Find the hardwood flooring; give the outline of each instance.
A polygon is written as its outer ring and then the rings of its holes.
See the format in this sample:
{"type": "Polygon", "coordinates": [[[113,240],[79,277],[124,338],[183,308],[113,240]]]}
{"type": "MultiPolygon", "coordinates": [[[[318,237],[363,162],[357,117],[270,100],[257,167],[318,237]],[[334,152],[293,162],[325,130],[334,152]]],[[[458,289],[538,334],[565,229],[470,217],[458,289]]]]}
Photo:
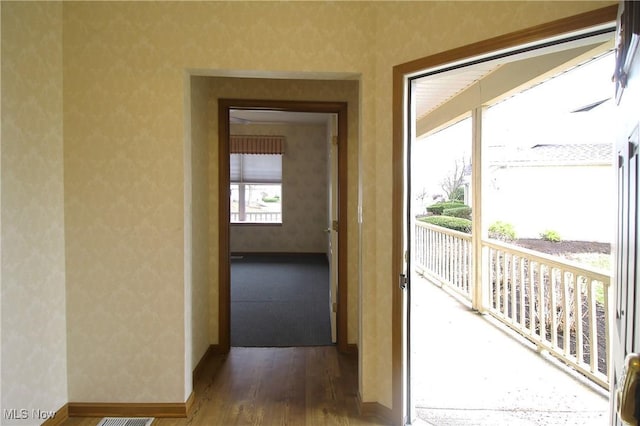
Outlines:
{"type": "MultiPolygon", "coordinates": [[[[380,419],[363,417],[358,414],[357,403],[357,361],[351,356],[339,354],[334,346],[317,347],[265,348],[232,348],[229,354],[211,356],[194,384],[196,398],[190,417],[183,419],[155,419],[154,426],[275,425],[305,426],[326,425],[360,426],[369,425],[385,425],[380,419]]],[[[96,426],[100,418],[69,418],[62,426],[96,426]]]]}

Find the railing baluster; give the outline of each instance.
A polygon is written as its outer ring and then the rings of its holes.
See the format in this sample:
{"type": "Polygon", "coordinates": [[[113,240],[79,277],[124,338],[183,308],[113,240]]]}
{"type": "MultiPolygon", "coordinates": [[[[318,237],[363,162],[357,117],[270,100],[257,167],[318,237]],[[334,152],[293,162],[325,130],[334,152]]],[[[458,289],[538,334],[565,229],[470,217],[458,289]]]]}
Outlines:
{"type": "MultiPolygon", "coordinates": [[[[466,240],[465,239],[466,253],[466,266],[467,288],[467,292],[470,292],[471,288],[472,285],[471,280],[472,275],[471,270],[473,262],[472,258],[473,254],[471,247],[471,242],[466,240]]],[[[481,279],[481,277],[478,278],[481,279]]]]}
{"type": "Polygon", "coordinates": [[[526,328],[526,317],[525,313],[526,309],[525,298],[525,262],[524,258],[520,255],[518,264],[519,272],[519,278],[520,300],[520,314],[519,318],[521,327],[524,331],[526,328]]]}
{"type": "Polygon", "coordinates": [[[575,319],[575,308],[570,313],[570,302],[567,275],[571,273],[564,270],[562,270],[561,280],[562,290],[563,316],[563,344],[564,354],[569,357],[570,353],[570,342],[571,326],[570,322],[571,314],[573,314],[575,319]]]}
{"type": "Polygon", "coordinates": [[[462,286],[459,273],[459,241],[452,237],[453,253],[453,272],[452,270],[453,279],[455,283],[457,288],[462,292],[462,286]]]}
{"type": "Polygon", "coordinates": [[[499,250],[495,249],[494,252],[495,259],[494,268],[494,279],[496,303],[496,311],[500,312],[502,308],[502,297],[501,284],[500,261],[499,250]]]}
{"type": "Polygon", "coordinates": [[[558,330],[557,317],[558,319],[557,310],[556,283],[556,279],[558,270],[550,266],[548,267],[549,275],[549,293],[550,297],[549,312],[550,318],[551,344],[556,347],[558,344],[557,334],[558,330]]]}
{"type": "Polygon", "coordinates": [[[502,296],[500,282],[500,275],[499,252],[496,248],[493,251],[493,256],[492,267],[494,275],[493,279],[494,287],[495,310],[498,312],[501,310],[501,304],[502,296]]]}
{"type": "Polygon", "coordinates": [[[529,324],[531,336],[535,336],[535,306],[536,296],[534,288],[534,262],[529,259],[527,263],[528,269],[529,281],[528,285],[529,305],[529,324]]]}
{"type": "Polygon", "coordinates": [[[606,314],[610,311],[609,310],[608,285],[604,282],[600,282],[603,287],[603,292],[604,298],[603,303],[605,326],[605,336],[601,336],[605,341],[605,371],[602,373],[605,374],[607,378],[607,382],[610,383],[610,379],[609,370],[608,366],[610,365],[610,339],[607,338],[607,334],[609,329],[609,315],[606,314]]]}
{"type": "MultiPolygon", "coordinates": [[[[440,250],[436,253],[438,260],[437,273],[439,276],[443,276],[442,271],[442,254],[440,250]]],[[[437,247],[442,247],[443,234],[438,234],[437,237],[437,247]]]]}
{"type": "Polygon", "coordinates": [[[448,255],[447,270],[447,281],[455,284],[455,281],[453,279],[452,268],[453,270],[453,258],[452,241],[452,237],[449,235],[446,236],[447,251],[448,255]]]}
{"type": "Polygon", "coordinates": [[[582,276],[574,274],[574,307],[575,317],[576,353],[576,358],[578,363],[584,363],[584,344],[582,304],[583,291],[582,276]]]}
{"type": "Polygon", "coordinates": [[[433,253],[435,249],[435,245],[433,240],[433,236],[434,232],[430,229],[427,229],[427,252],[428,260],[427,258],[428,264],[428,270],[434,271],[433,257],[433,253]]]}
{"type": "Polygon", "coordinates": [[[459,258],[458,267],[459,281],[460,289],[463,293],[467,293],[466,282],[465,272],[464,268],[465,258],[465,243],[463,240],[459,240],[458,243],[459,250],[458,253],[459,258]]]}
{"type": "Polygon", "coordinates": [[[517,323],[517,311],[518,311],[516,303],[516,272],[516,259],[515,255],[511,254],[510,257],[510,281],[511,303],[511,318],[513,323],[517,323]]]}
{"type": "Polygon", "coordinates": [[[458,286],[461,292],[466,292],[465,287],[465,283],[463,273],[463,264],[464,260],[463,249],[463,241],[459,240],[460,239],[455,239],[456,245],[456,256],[457,260],[456,269],[456,277],[458,286]]]}
{"type": "Polygon", "coordinates": [[[492,311],[496,305],[495,304],[496,299],[495,294],[495,285],[494,262],[494,248],[488,248],[487,256],[486,256],[488,264],[486,266],[488,270],[487,276],[488,280],[489,303],[489,307],[492,311]]]}
{"type": "Polygon", "coordinates": [[[508,295],[507,282],[508,282],[507,256],[504,251],[500,251],[502,258],[503,263],[501,273],[501,280],[503,292],[502,311],[504,315],[508,318],[508,295]]]}
{"type": "Polygon", "coordinates": [[[438,270],[438,240],[439,236],[436,232],[432,231],[431,232],[431,247],[432,245],[431,252],[432,257],[431,266],[435,272],[439,271],[438,270]]]}
{"type": "Polygon", "coordinates": [[[542,263],[538,263],[538,281],[539,279],[538,287],[539,293],[538,291],[539,325],[539,332],[541,341],[546,341],[546,334],[545,315],[544,308],[546,301],[544,295],[544,284],[543,267],[542,263]]]}
{"type": "Polygon", "coordinates": [[[466,267],[467,287],[467,291],[470,292],[471,288],[472,285],[471,280],[472,275],[471,270],[473,264],[473,260],[472,259],[473,253],[471,247],[471,242],[466,240],[465,239],[466,253],[466,267]]]}
{"type": "Polygon", "coordinates": [[[597,319],[596,302],[593,293],[593,287],[594,281],[588,277],[587,284],[587,298],[589,313],[590,342],[590,363],[591,372],[598,372],[598,359],[597,324],[597,319]]]}
{"type": "Polygon", "coordinates": [[[458,241],[457,239],[452,238],[451,242],[453,247],[452,259],[453,261],[453,269],[452,273],[453,277],[453,281],[457,288],[461,289],[461,283],[459,279],[459,275],[458,268],[459,264],[458,241]]]}
{"type": "Polygon", "coordinates": [[[430,231],[432,232],[431,239],[431,247],[432,245],[431,252],[432,258],[431,267],[435,274],[439,273],[438,272],[437,255],[437,242],[438,234],[434,231],[430,231]]]}

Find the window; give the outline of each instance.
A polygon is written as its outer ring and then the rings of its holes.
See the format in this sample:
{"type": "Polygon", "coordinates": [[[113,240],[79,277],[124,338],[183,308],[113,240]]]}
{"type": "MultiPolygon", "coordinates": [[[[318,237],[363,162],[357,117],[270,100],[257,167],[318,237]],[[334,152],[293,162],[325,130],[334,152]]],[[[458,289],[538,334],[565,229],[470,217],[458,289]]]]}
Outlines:
{"type": "Polygon", "coordinates": [[[232,223],[282,223],[282,137],[244,136],[231,136],[230,170],[230,219],[232,223]],[[281,141],[273,145],[277,137],[281,141]]]}

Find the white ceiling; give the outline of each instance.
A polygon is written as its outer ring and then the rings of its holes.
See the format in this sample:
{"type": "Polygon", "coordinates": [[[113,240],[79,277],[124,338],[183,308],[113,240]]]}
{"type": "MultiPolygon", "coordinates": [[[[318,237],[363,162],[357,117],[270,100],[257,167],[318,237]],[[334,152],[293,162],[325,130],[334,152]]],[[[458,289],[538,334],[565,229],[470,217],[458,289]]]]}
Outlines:
{"type": "Polygon", "coordinates": [[[277,123],[316,124],[326,124],[332,114],[324,113],[291,112],[268,110],[230,110],[231,123],[236,124],[262,124],[277,123]]]}

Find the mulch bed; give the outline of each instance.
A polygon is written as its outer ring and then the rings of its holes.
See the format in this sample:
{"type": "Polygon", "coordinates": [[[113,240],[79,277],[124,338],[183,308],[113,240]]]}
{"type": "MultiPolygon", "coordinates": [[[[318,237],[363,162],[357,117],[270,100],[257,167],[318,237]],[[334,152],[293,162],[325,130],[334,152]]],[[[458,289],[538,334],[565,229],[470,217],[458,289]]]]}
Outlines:
{"type": "Polygon", "coordinates": [[[609,243],[582,241],[575,241],[569,240],[557,242],[553,242],[540,239],[518,239],[512,242],[514,244],[529,249],[534,250],[553,255],[556,255],[570,253],[599,253],[610,254],[611,250],[611,244],[609,243]]]}

